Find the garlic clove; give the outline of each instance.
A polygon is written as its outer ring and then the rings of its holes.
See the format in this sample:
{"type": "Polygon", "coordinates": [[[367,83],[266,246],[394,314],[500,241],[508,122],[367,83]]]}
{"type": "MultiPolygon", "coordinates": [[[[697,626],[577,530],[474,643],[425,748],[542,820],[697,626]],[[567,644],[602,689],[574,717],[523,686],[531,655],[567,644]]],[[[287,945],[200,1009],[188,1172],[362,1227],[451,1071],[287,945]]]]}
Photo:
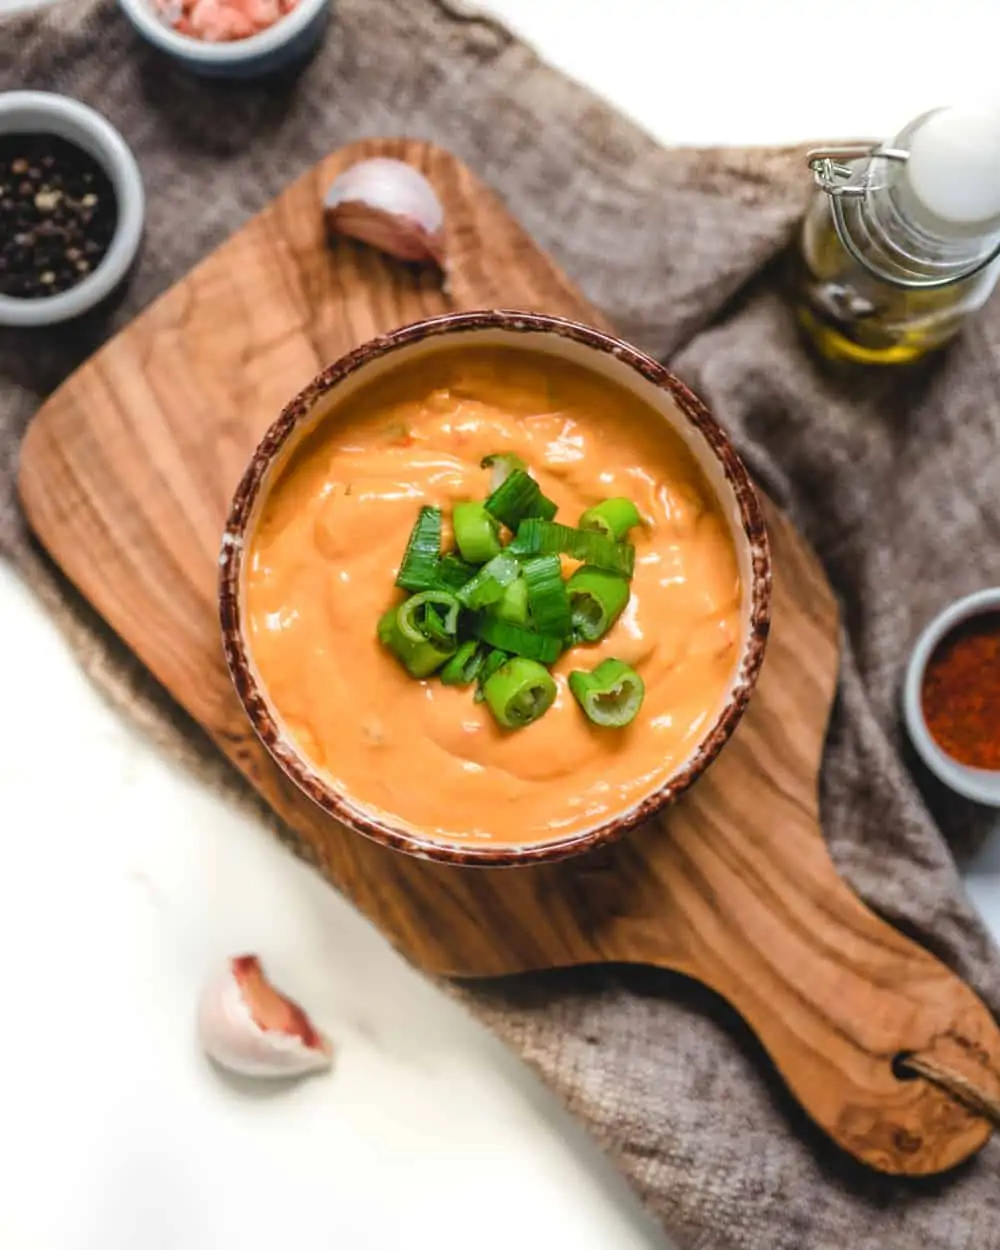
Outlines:
{"type": "Polygon", "coordinates": [[[430,183],[419,171],[404,162],[390,158],[374,158],[351,165],[334,180],[324,198],[324,215],[329,230],[364,242],[399,259],[414,262],[443,263],[443,208],[430,183]]]}
{"type": "Polygon", "coordinates": [[[210,978],[201,992],[198,1009],[198,1028],[202,1047],[208,1055],[223,1067],[245,1076],[266,1077],[294,1076],[329,1067],[332,1061],[332,1044],[317,1030],[304,1010],[269,983],[257,955],[243,955],[229,960],[224,970],[210,978]]]}

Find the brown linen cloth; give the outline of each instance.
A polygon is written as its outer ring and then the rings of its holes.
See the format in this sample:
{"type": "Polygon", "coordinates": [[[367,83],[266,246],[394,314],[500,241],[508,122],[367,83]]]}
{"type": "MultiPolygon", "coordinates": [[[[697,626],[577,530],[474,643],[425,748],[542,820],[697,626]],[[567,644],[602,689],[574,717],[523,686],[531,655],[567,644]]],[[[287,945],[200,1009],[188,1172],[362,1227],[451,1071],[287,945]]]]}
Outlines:
{"type": "MultiPolygon", "coordinates": [[[[548,68],[510,34],[441,0],[343,0],[322,52],[296,83],[223,86],[196,81],[139,42],[110,4],[74,0],[49,15],[0,23],[0,88],[57,89],[92,103],[119,126],[139,157],[149,194],[146,252],[127,299],[108,322],[32,333],[0,333],[0,544],[74,639],[82,660],[119,704],[219,786],[248,802],[242,783],[30,544],[13,492],[18,440],[36,404],[90,351],[323,153],[365,134],[413,133],[450,147],[505,196],[514,213],[626,335],[678,369],[734,434],[757,475],[816,545],[842,602],[847,635],[840,698],[829,739],[823,786],[825,830],[842,873],[873,906],[935,950],[1000,1010],[1000,959],[963,893],[949,847],[969,847],[985,827],[985,815],[914,782],[898,728],[896,706],[902,665],[920,624],[952,596],[1000,581],[1000,301],[995,301],[947,354],[909,371],[844,378],[804,353],[780,289],[778,260],[810,190],[799,152],[663,150],[593,97],[548,68]]],[[[683,1247],[716,1250],[982,1250],[1000,1246],[1000,1145],[994,1142],[954,1177],[918,1185],[888,1181],[839,1155],[794,1107],[746,1032],[721,1005],[680,979],[648,971],[606,969],[542,975],[469,990],[467,1003],[533,1065],[591,1130],[683,1247]]]]}

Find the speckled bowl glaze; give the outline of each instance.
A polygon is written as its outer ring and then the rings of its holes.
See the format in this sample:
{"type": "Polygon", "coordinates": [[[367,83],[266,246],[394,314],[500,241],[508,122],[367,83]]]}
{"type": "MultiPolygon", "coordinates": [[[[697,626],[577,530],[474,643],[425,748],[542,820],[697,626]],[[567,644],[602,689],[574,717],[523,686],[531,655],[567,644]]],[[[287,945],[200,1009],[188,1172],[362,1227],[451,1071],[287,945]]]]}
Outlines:
{"type": "Polygon", "coordinates": [[[352,830],[386,846],[421,858],[465,866],[516,867],[557,860],[608,843],[649,818],[693,784],[714,760],[743,716],[763,660],[769,623],[771,568],[765,525],[756,492],[729,439],[699,399],[661,365],[624,342],[595,329],[559,318],[517,311],[493,310],[443,316],[407,326],[370,341],[331,365],[290,402],[264,436],[237,488],[223,538],[220,560],[220,611],[224,649],[235,687],[257,734],[280,767],[313,801],[352,830]],[[258,674],[246,634],[243,575],[245,551],[269,489],[300,440],[360,386],[395,368],[403,359],[469,344],[519,347],[573,361],[633,392],[658,411],[694,454],[720,504],[735,542],[743,585],[741,655],[723,704],[693,751],[658,790],[614,818],[568,836],[531,844],[450,842],[424,835],[364,808],[339,791],[294,745],[258,674]]]}

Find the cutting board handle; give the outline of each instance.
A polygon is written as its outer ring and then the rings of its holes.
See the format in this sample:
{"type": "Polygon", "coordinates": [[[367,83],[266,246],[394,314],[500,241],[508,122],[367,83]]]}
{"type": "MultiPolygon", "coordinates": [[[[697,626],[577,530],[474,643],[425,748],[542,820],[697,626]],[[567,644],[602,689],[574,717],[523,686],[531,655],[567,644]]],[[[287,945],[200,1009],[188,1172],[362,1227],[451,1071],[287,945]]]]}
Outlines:
{"type": "Polygon", "coordinates": [[[784,823],[757,856],[733,844],[731,831],[721,826],[671,827],[680,879],[674,881],[674,898],[700,939],[656,962],[690,973],[722,995],[751,1026],[802,1107],[842,1148],[880,1171],[914,1176],[945,1172],[980,1149],[1000,1119],[1000,1031],[985,1005],[963,981],[931,954],[872,913],[839,877],[811,816],[800,811],[798,829],[784,823]]]}

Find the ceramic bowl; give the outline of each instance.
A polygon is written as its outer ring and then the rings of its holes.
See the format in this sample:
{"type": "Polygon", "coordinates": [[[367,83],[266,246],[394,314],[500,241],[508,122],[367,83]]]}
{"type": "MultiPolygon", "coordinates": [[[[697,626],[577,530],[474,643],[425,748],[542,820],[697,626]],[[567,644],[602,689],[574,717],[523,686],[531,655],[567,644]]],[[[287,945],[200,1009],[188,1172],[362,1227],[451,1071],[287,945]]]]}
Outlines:
{"type": "Polygon", "coordinates": [[[938,644],[960,624],[984,613],[1000,613],[1000,586],[971,594],[954,602],[930,621],[917,640],[908,663],[903,692],[903,709],[904,719],[911,741],[924,763],[943,783],[962,796],[985,805],[1000,807],[1000,772],[975,768],[961,764],[941,749],[929,731],[922,709],[922,691],[926,667],[938,644]]]}
{"type": "Polygon", "coordinates": [[[249,38],[224,42],[209,42],[176,32],[155,12],[151,0],[119,0],[119,4],[128,19],[143,38],[192,72],[205,77],[247,79],[278,72],[308,59],[324,35],[329,17],[332,0],[301,0],[292,12],[269,28],[249,38]]]}
{"type": "Polygon", "coordinates": [[[137,163],[119,132],[97,112],[73,99],[54,93],[18,91],[0,93],[0,134],[23,133],[49,133],[76,144],[102,165],[114,188],[118,211],[118,225],[107,253],[93,272],[71,289],[49,298],[26,299],[0,295],[0,326],[37,327],[67,321],[86,312],[107,298],[126,276],[139,249],[143,229],[145,205],[143,186],[137,163]]]}
{"type": "Polygon", "coordinates": [[[237,489],[222,541],[220,603],[224,648],[235,686],[256,732],[277,763],[308,796],[351,829],[389,847],[427,859],[471,866],[509,867],[559,859],[606,843],[648,818],[695,782],[718,754],[744,713],[763,659],[769,620],[771,573],[769,550],[760,504],[745,469],[730,442],[703,404],[661,365],[629,345],[598,330],[553,317],[518,312],[486,311],[444,316],[408,326],[369,342],[330,366],[291,401],[265,435],[237,489]],[[247,638],[244,605],[244,553],[269,489],[299,441],[319,424],[335,403],[407,359],[465,344],[519,347],[573,361],[633,392],[648,403],[690,448],[718,499],[733,536],[743,587],[741,655],[721,708],[690,755],[657,791],[617,817],[560,839],[524,845],[448,843],[387,822],[333,788],[292,743],[257,671],[247,638]]]}

